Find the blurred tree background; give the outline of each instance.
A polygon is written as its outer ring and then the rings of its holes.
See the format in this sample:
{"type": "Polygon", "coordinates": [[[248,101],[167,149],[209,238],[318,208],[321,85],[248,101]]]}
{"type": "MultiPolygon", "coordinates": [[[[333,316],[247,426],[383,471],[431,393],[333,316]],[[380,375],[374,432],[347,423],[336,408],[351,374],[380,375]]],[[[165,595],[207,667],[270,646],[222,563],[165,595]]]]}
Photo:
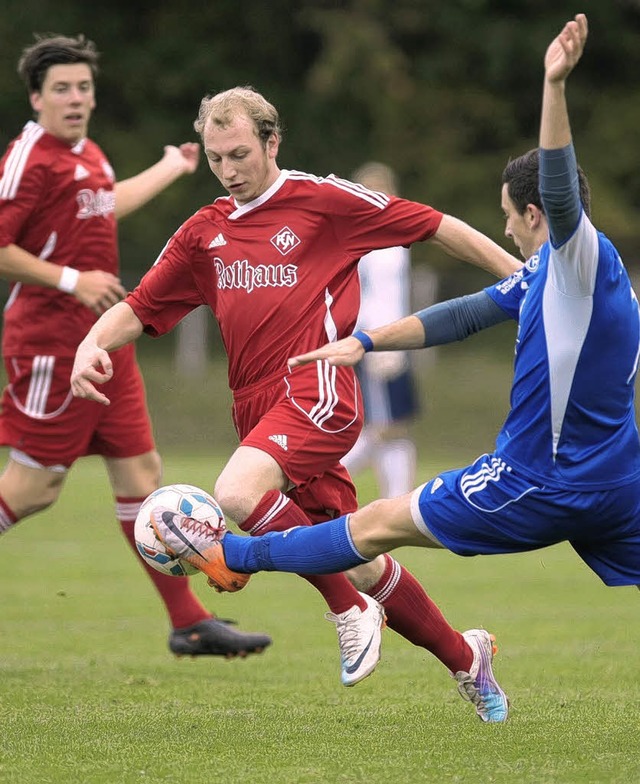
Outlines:
{"type": "MultiPolygon", "coordinates": [[[[96,110],[90,133],[109,155],[119,178],[126,178],[159,158],[164,145],[196,138],[191,125],[203,95],[239,84],[252,84],[279,108],[286,130],[278,162],[282,167],[346,177],[366,159],[377,158],[397,169],[404,195],[455,214],[505,244],[499,198],[501,171],[507,159],[535,146],[539,116],[543,55],[549,39],[579,10],[588,14],[591,33],[585,58],[571,80],[569,98],[578,156],[592,183],[594,217],[599,227],[614,238],[632,270],[640,260],[640,0],[500,0],[218,0],[206,4],[193,0],[114,0],[101,4],[64,0],[4,0],[0,26],[0,143],[3,149],[30,116],[26,93],[14,70],[22,48],[33,40],[33,32],[85,33],[102,51],[96,110]]],[[[180,223],[198,208],[223,192],[204,163],[194,176],[181,179],[149,207],[121,223],[123,280],[132,287],[180,223]]],[[[440,273],[442,298],[473,290],[489,282],[481,273],[439,257],[431,249],[415,248],[414,263],[430,263],[440,273]]]]}

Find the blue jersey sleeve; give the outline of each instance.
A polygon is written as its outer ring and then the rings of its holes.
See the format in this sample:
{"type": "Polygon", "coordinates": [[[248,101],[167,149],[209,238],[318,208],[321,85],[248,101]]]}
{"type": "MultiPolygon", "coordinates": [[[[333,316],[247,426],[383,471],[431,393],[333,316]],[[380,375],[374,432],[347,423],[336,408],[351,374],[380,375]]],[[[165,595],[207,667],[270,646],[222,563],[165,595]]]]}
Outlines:
{"type": "Polygon", "coordinates": [[[539,191],[548,224],[551,242],[554,247],[559,247],[569,239],[577,227],[582,209],[580,198],[578,170],[573,143],[563,148],[548,150],[541,148],[539,155],[539,191]]]}
{"type": "Polygon", "coordinates": [[[433,305],[414,314],[422,322],[425,332],[425,347],[440,345],[455,341],[460,341],[481,330],[507,320],[509,316],[490,299],[485,292],[481,291],[473,295],[468,295],[433,305]]]}

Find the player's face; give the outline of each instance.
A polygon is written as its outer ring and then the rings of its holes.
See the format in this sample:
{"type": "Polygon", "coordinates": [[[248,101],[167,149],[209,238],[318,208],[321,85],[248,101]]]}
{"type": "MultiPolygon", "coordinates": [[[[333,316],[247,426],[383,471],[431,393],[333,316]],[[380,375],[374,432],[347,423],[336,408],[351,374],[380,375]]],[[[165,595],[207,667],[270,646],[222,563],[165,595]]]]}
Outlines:
{"type": "Polygon", "coordinates": [[[508,192],[508,184],[504,184],[502,188],[501,205],[505,218],[505,236],[512,240],[520,252],[523,258],[528,259],[535,253],[546,238],[540,236],[539,229],[541,217],[540,211],[532,205],[529,205],[523,215],[519,213],[508,192]]]}
{"type": "Polygon", "coordinates": [[[276,162],[279,141],[276,135],[272,135],[265,146],[257,136],[254,123],[248,116],[242,114],[235,117],[227,127],[222,128],[210,122],[206,124],[203,136],[204,148],[210,168],[224,187],[235,199],[238,204],[248,203],[263,194],[277,179],[279,172],[276,162]]]}
{"type": "Polygon", "coordinates": [[[89,121],[95,105],[94,84],[90,67],[84,63],[52,65],[47,72],[40,91],[31,94],[31,104],[38,117],[38,122],[51,134],[72,145],[87,135],[89,121]]]}

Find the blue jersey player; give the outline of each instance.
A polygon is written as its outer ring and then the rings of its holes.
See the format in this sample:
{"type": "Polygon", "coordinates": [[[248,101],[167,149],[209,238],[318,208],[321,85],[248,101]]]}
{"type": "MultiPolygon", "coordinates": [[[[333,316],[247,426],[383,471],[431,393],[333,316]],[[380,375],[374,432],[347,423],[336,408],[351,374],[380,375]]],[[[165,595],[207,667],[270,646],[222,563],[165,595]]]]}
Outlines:
{"type": "MultiPolygon", "coordinates": [[[[567,541],[607,586],[640,585],[640,442],[634,414],[634,385],[640,348],[639,305],[622,262],[612,243],[590,222],[587,182],[576,164],[565,98],[565,81],[582,55],[587,36],[587,19],[582,13],[568,23],[547,49],[539,148],[507,164],[503,177],[502,201],[507,233],[527,260],[521,271],[477,294],[439,304],[384,327],[355,335],[293,360],[292,366],[322,359],[334,364],[356,364],[366,351],[417,348],[456,340],[509,318],[518,322],[511,408],[492,453],[481,456],[473,465],[443,473],[400,499],[378,500],[350,515],[313,528],[298,528],[252,540],[228,535],[219,547],[193,540],[189,543],[206,551],[205,571],[218,586],[227,580],[226,569],[249,573],[260,570],[338,572],[402,545],[445,548],[463,556],[520,552],[567,541]]],[[[489,656],[471,676],[468,693],[484,721],[505,721],[509,703],[493,676],[489,656]]],[[[187,554],[168,525],[157,526],[167,542],[187,554]]]]}

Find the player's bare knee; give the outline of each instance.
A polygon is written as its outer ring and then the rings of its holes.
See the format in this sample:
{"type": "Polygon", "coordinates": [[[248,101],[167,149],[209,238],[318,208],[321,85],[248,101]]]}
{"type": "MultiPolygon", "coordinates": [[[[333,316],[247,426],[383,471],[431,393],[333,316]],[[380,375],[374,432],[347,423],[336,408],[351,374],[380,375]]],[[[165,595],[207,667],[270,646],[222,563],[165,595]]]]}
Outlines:
{"type": "Polygon", "coordinates": [[[40,482],[35,486],[31,485],[27,492],[22,492],[18,489],[12,494],[6,493],[5,500],[18,520],[22,519],[47,509],[57,501],[63,484],[63,477],[52,474],[43,478],[51,480],[40,482]]]}
{"type": "Polygon", "coordinates": [[[415,527],[411,521],[409,506],[409,495],[392,499],[379,499],[367,505],[353,514],[350,521],[350,532],[354,545],[364,557],[372,558],[407,543],[415,533],[415,527]]]}
{"type": "Polygon", "coordinates": [[[245,485],[245,492],[235,481],[227,481],[224,477],[220,477],[215,485],[213,495],[219,505],[226,516],[229,517],[239,524],[243,522],[251,513],[257,504],[249,495],[245,485]]]}

